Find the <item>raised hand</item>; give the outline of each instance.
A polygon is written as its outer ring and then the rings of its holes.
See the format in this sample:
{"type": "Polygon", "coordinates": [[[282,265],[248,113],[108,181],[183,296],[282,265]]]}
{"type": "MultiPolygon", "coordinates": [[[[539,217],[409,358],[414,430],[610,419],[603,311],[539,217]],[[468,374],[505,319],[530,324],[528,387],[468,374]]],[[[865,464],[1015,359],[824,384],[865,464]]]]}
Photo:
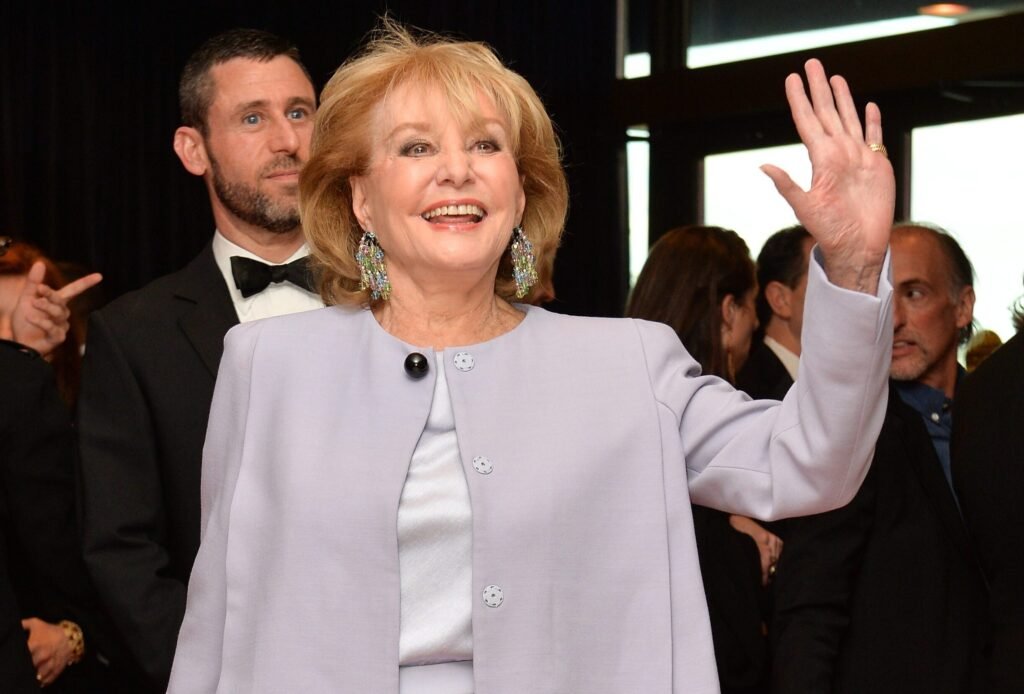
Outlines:
{"type": "Polygon", "coordinates": [[[98,273],[90,274],[55,290],[43,283],[45,268],[42,262],[36,262],[29,271],[25,284],[11,317],[11,327],[14,340],[34,349],[46,357],[63,342],[70,327],[70,311],[67,305],[71,299],[100,282],[103,277],[98,273]]]}
{"type": "Polygon", "coordinates": [[[805,64],[810,100],[799,75],[794,73],[786,78],[786,94],[797,130],[808,151],[812,166],[811,190],[805,191],[795,184],[786,172],[770,164],[762,167],[794,211],[798,219],[814,237],[823,254],[825,270],[831,282],[845,288],[875,293],[893,221],[895,190],[893,171],[882,147],[881,113],[874,103],[867,104],[863,130],[847,82],[840,75],[828,79],[820,62],[814,58],[805,64]]]}

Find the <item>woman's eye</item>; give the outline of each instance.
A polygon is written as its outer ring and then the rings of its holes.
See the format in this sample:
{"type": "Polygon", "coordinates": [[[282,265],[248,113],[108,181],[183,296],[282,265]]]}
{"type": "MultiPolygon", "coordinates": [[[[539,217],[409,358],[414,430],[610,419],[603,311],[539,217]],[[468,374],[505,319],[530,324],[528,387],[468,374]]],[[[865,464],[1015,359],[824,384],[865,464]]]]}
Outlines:
{"type": "Polygon", "coordinates": [[[427,143],[417,142],[406,144],[402,149],[400,153],[404,156],[411,156],[415,157],[424,156],[430,153],[430,147],[427,143]]]}
{"type": "Polygon", "coordinates": [[[475,143],[473,146],[474,151],[481,153],[490,153],[499,151],[500,149],[497,143],[491,140],[482,140],[475,143]]]}

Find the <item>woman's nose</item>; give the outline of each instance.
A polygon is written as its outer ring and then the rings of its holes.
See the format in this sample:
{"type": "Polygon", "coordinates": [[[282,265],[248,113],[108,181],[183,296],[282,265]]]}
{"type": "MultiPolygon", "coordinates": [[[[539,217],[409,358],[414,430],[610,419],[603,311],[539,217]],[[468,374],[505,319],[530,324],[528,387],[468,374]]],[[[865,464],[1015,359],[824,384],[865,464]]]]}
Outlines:
{"type": "Polygon", "coordinates": [[[472,169],[470,155],[461,149],[456,150],[452,149],[442,153],[439,159],[439,166],[437,174],[437,183],[446,184],[458,187],[463,185],[472,178],[472,169]]]}

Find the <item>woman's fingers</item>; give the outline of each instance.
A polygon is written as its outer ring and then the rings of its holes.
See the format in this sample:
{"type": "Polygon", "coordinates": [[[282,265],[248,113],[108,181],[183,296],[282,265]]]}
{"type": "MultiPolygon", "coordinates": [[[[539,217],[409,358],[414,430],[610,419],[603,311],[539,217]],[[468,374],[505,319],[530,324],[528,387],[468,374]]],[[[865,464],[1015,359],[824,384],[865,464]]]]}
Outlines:
{"type": "Polygon", "coordinates": [[[43,687],[53,684],[62,673],[66,665],[57,657],[51,658],[37,670],[37,679],[43,687]]]}
{"type": "Polygon", "coordinates": [[[835,101],[835,105],[842,123],[844,132],[858,142],[862,141],[864,135],[855,104],[847,82],[842,76],[836,75],[831,78],[830,82],[835,101]]]}
{"type": "Polygon", "coordinates": [[[831,87],[823,66],[818,59],[810,59],[805,64],[805,70],[814,110],[823,130],[828,134],[833,135],[843,132],[844,128],[835,104],[831,87]]]}
{"type": "Polygon", "coordinates": [[[802,205],[803,199],[806,194],[791,178],[786,171],[776,166],[769,164],[764,164],[760,168],[772,181],[780,195],[784,198],[799,218],[802,205]]]}
{"type": "Polygon", "coordinates": [[[884,144],[880,110],[876,103],[871,102],[867,104],[865,111],[865,133],[864,138],[866,143],[871,144],[884,144]]]}
{"type": "Polygon", "coordinates": [[[32,301],[33,307],[46,314],[51,318],[59,321],[67,319],[71,313],[64,303],[55,302],[47,298],[39,297],[32,301]]]}
{"type": "Polygon", "coordinates": [[[795,126],[802,141],[807,145],[825,134],[822,126],[808,98],[800,75],[793,73],[786,78],[785,85],[785,92],[795,126]]]}
{"type": "Polygon", "coordinates": [[[69,283],[55,293],[65,302],[70,300],[99,283],[102,279],[101,273],[93,273],[69,283]]]}

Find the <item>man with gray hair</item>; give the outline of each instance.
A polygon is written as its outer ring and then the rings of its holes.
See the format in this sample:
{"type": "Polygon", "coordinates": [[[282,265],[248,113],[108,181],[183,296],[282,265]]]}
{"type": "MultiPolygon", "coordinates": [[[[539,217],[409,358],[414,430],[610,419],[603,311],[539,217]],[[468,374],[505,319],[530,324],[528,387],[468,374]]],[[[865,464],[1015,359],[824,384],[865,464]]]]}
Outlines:
{"type": "Polygon", "coordinates": [[[320,307],[320,298],[311,291],[304,258],[308,253],[298,215],[298,173],[308,156],[315,105],[314,88],[294,46],[266,31],[232,30],[208,40],[189,58],[178,90],[183,124],[175,133],[174,149],[186,170],[204,180],[216,224],[213,240],[187,267],[124,296],[91,317],[79,405],[85,559],[100,594],[135,662],[123,666],[137,680],[133,692],[165,692],[185,603],[186,586],[199,543],[201,453],[224,334],[238,322],[320,307]]]}
{"type": "Polygon", "coordinates": [[[985,588],[951,483],[949,449],[953,395],[964,372],[957,362],[957,347],[970,337],[973,321],[973,269],[954,237],[939,229],[915,224],[894,227],[891,242],[894,295],[894,330],[889,407],[868,476],[851,504],[833,512],[787,521],[784,549],[776,573],[773,642],[773,692],[807,694],[839,692],[966,694],[977,691],[982,647],[985,588]]]}

